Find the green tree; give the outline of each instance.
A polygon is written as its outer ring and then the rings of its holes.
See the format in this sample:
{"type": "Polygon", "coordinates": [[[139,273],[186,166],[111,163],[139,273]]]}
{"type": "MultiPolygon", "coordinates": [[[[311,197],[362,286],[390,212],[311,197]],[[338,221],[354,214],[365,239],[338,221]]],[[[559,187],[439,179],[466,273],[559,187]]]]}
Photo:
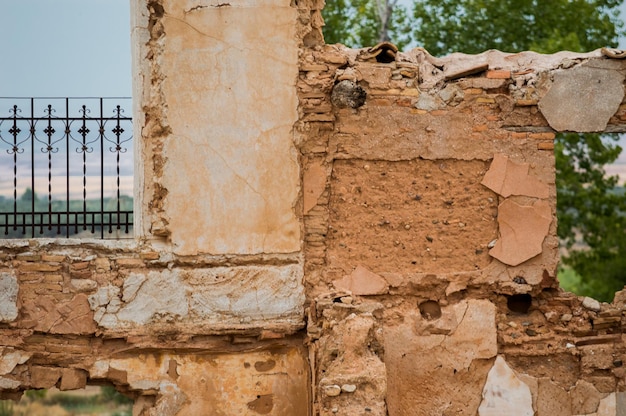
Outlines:
{"type": "MultiPolygon", "coordinates": [[[[503,0],[499,1],[479,0],[424,0],[414,3],[415,39],[433,54],[444,54],[456,51],[475,53],[492,48],[512,52],[531,50],[543,53],[552,53],[562,50],[582,52],[605,46],[615,47],[620,36],[624,34],[618,8],[624,0],[503,0]]],[[[622,149],[615,142],[617,136],[590,134],[558,134],[556,140],[555,152],[557,179],[557,201],[558,235],[570,254],[563,258],[564,263],[572,267],[580,277],[579,293],[594,296],[601,300],[610,301],[614,292],[626,285],[625,196],[617,192],[617,177],[607,177],[604,166],[615,161],[622,149]]]]}
{"type": "MultiPolygon", "coordinates": [[[[392,7],[391,22],[401,18],[402,25],[390,26],[396,30],[412,27],[410,42],[423,47],[434,55],[444,55],[453,52],[477,53],[490,49],[498,49],[508,52],[531,50],[543,53],[552,53],[562,50],[582,52],[606,46],[615,47],[620,36],[624,36],[623,23],[619,18],[619,7],[625,0],[415,0],[409,18],[399,6],[392,7]]],[[[558,234],[570,253],[562,260],[577,272],[581,280],[579,287],[582,293],[604,300],[610,300],[614,291],[622,288],[626,282],[626,198],[617,186],[617,179],[606,176],[604,166],[615,161],[621,151],[615,136],[591,134],[558,134],[555,149],[557,180],[557,214],[559,221],[558,234]]],[[[331,18],[326,20],[325,33],[332,42],[342,42],[352,46],[371,44],[376,32],[363,22],[376,22],[376,16],[366,11],[373,0],[326,0],[331,18]]],[[[398,38],[403,37],[390,30],[398,38]]]]}
{"type": "Polygon", "coordinates": [[[29,187],[27,187],[24,192],[20,197],[20,201],[25,202],[30,202],[34,199],[36,202],[38,198],[38,197],[36,193],[29,187]]]}
{"type": "Polygon", "coordinates": [[[362,47],[371,46],[383,41],[391,41],[401,48],[405,47],[411,41],[411,32],[409,14],[406,8],[397,4],[397,0],[328,0],[322,14],[325,22],[324,33],[325,40],[327,44],[342,43],[351,47],[362,47]]]}
{"type": "Polygon", "coordinates": [[[420,46],[424,46],[432,55],[440,55],[452,52],[478,53],[488,49],[497,49],[509,52],[517,52],[529,50],[545,53],[551,53],[563,50],[582,52],[605,46],[615,46],[621,33],[622,23],[619,18],[619,6],[624,0],[420,0],[414,2],[413,12],[414,22],[414,38],[420,46]]]}
{"type": "Polygon", "coordinates": [[[574,134],[560,134],[555,147],[557,175],[557,204],[559,224],[559,236],[570,254],[563,261],[573,268],[579,276],[577,293],[593,296],[601,300],[610,301],[617,290],[621,290],[626,283],[626,196],[623,188],[618,187],[617,177],[607,177],[603,166],[614,161],[623,149],[611,142],[616,136],[593,134],[580,135],[574,134]]]}

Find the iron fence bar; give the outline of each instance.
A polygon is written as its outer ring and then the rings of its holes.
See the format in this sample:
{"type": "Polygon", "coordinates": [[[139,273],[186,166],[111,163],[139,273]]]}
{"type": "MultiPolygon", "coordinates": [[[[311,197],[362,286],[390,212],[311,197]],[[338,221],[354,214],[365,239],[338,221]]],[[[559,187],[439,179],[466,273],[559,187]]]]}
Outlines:
{"type": "Polygon", "coordinates": [[[124,131],[120,124],[119,116],[120,118],[121,109],[119,105],[117,105],[116,110],[117,119],[116,126],[112,131],[116,134],[116,145],[115,149],[116,153],[116,174],[117,196],[117,230],[120,230],[120,172],[120,154],[121,150],[120,141],[120,136],[124,131]]]}
{"type": "MultiPolygon", "coordinates": [[[[99,131],[100,139],[100,159],[101,157],[100,168],[101,172],[100,177],[100,194],[101,192],[100,201],[100,207],[101,217],[102,223],[104,220],[104,121],[101,120],[104,118],[103,101],[104,99],[100,98],[100,127],[99,131]]],[[[104,225],[101,229],[101,237],[104,238],[104,225]]]]}
{"type": "Polygon", "coordinates": [[[105,116],[105,97],[98,98],[99,110],[98,117],[88,117],[88,107],[82,104],[80,117],[71,116],[70,111],[72,98],[64,96],[65,113],[59,117],[51,104],[46,103],[45,116],[36,115],[35,109],[38,105],[37,97],[29,97],[30,115],[22,118],[18,105],[12,105],[10,117],[0,117],[0,145],[8,145],[7,153],[11,155],[13,166],[13,193],[12,209],[6,204],[7,211],[0,213],[0,230],[4,229],[4,236],[13,231],[12,238],[19,229],[24,236],[29,231],[30,237],[53,233],[70,237],[72,227],[76,234],[80,228],[95,233],[98,228],[100,237],[106,239],[105,226],[110,236],[116,230],[128,234],[133,224],[133,211],[122,208],[121,177],[121,154],[127,151],[123,144],[132,139],[132,134],[123,136],[124,130],[123,122],[132,123],[132,118],[123,116],[124,111],[120,105],[116,105],[112,116],[105,116]],[[72,192],[70,155],[73,151],[70,141],[76,142],[80,147],[75,150],[82,155],[82,202],[80,211],[73,211],[72,192]],[[96,173],[88,167],[97,159],[86,157],[93,149],[90,145],[96,140],[100,140],[99,198],[98,211],[89,211],[95,207],[88,197],[88,183],[93,183],[89,172],[96,173]],[[26,149],[21,145],[27,141],[30,145],[30,193],[24,192],[25,197],[19,198],[18,187],[24,175],[20,169],[21,164],[19,155],[26,149]],[[112,175],[112,165],[109,175],[115,182],[114,195],[105,198],[105,151],[115,153],[115,179],[112,175]],[[65,140],[65,181],[55,181],[55,172],[63,168],[63,161],[54,160],[54,154],[63,148],[61,140],[65,140]],[[38,166],[37,160],[43,161],[44,156],[47,160],[47,198],[37,198],[37,186],[43,185],[43,164],[38,166]],[[2,125],[5,121],[11,125],[9,131],[11,142],[2,138],[2,125]],[[99,130],[96,138],[88,138],[90,123],[95,123],[99,130]],[[80,120],[79,138],[73,138],[71,124],[80,120]],[[43,124],[44,137],[37,137],[37,127],[39,123],[43,124]],[[29,125],[28,134],[21,135],[20,124],[29,125]],[[106,135],[107,122],[112,128],[115,139],[106,135]],[[54,196],[60,192],[63,198],[55,201],[54,196]],[[105,149],[105,139],[113,145],[105,149]],[[105,203],[108,199],[111,208],[106,209],[105,203]],[[65,183],[64,193],[58,186],[65,183]],[[26,204],[30,205],[30,210],[24,210],[26,204]]]}
{"type": "MultiPolygon", "coordinates": [[[[47,127],[44,131],[47,136],[47,145],[46,150],[48,161],[48,213],[49,223],[52,219],[52,155],[53,151],[52,142],[52,136],[56,131],[52,125],[52,114],[53,110],[51,105],[49,104],[47,109],[48,113],[48,123],[47,127]]],[[[35,199],[34,190],[33,188],[33,200],[35,199]]],[[[48,230],[51,230],[51,226],[48,226],[48,230]]]]}
{"type": "MultiPolygon", "coordinates": [[[[13,149],[12,147],[14,166],[14,176],[13,181],[14,187],[13,191],[14,197],[13,210],[14,208],[14,226],[13,231],[17,230],[17,156],[19,152],[17,136],[21,130],[17,126],[17,112],[18,110],[17,105],[14,105],[13,110],[13,126],[9,131],[13,136],[13,149]]],[[[8,234],[8,230],[7,228],[6,234],[8,234]]]]}
{"type": "MultiPolygon", "coordinates": [[[[34,98],[31,98],[31,126],[30,132],[31,136],[31,202],[32,222],[34,223],[35,215],[34,217],[35,209],[35,146],[35,135],[36,137],[35,123],[32,119],[34,116],[34,98]]],[[[31,233],[31,237],[34,238],[35,234],[35,227],[32,227],[31,233]]]]}
{"type": "MultiPolygon", "coordinates": [[[[66,212],[70,212],[70,174],[69,176],[70,168],[70,122],[66,121],[65,137],[66,143],[66,200],[66,212]]],[[[66,120],[69,120],[69,98],[65,98],[66,112],[66,120]]],[[[66,227],[66,238],[69,238],[70,234],[69,231],[71,227],[66,227]]],[[[60,221],[60,215],[59,217],[59,223],[60,221]]],[[[69,215],[68,220],[69,222],[69,215]]]]}

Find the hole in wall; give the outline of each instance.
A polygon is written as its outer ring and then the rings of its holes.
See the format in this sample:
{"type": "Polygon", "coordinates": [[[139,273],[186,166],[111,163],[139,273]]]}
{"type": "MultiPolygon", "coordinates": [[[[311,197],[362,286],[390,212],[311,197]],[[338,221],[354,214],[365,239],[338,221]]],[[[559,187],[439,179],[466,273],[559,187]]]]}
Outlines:
{"type": "Polygon", "coordinates": [[[507,306],[510,311],[516,313],[523,314],[527,314],[531,306],[532,302],[532,296],[528,294],[516,294],[507,297],[507,306]]]}
{"type": "Polygon", "coordinates": [[[419,304],[420,313],[423,318],[427,320],[434,320],[440,318],[442,314],[441,308],[438,302],[429,300],[419,304]]]}
{"type": "Polygon", "coordinates": [[[386,42],[380,45],[381,52],[376,56],[376,61],[380,63],[390,63],[396,61],[396,53],[398,52],[398,48],[394,45],[386,42]]]}

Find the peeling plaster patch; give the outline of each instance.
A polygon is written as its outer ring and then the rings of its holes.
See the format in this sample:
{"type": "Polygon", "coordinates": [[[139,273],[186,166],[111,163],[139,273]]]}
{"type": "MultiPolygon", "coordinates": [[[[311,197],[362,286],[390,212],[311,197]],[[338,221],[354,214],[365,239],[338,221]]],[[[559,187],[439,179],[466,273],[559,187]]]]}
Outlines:
{"type": "Polygon", "coordinates": [[[605,129],[610,118],[617,111],[624,96],[624,74],[619,71],[593,67],[590,63],[571,69],[555,72],[553,84],[545,95],[538,103],[540,110],[552,128],[558,131],[597,132],[605,129]]]}
{"type": "Polygon", "coordinates": [[[556,383],[555,383],[547,377],[538,379],[536,407],[537,405],[537,412],[539,415],[562,416],[572,416],[571,402],[567,391],[556,383]]]}
{"type": "Polygon", "coordinates": [[[458,354],[456,359],[458,364],[464,368],[469,369],[471,362],[476,359],[488,359],[497,355],[497,335],[495,319],[496,315],[496,308],[491,302],[484,300],[470,300],[466,302],[461,302],[452,306],[458,325],[449,336],[447,336],[442,345],[446,351],[454,351],[458,354]],[[468,345],[472,348],[463,347],[468,345]]]}
{"type": "MultiPolygon", "coordinates": [[[[623,408],[618,407],[618,401],[616,393],[611,393],[600,401],[597,407],[597,411],[591,413],[579,414],[575,416],[620,416],[624,413],[617,411],[623,408]]],[[[617,394],[623,394],[622,392],[617,394]]],[[[573,413],[568,413],[569,415],[573,413]]]]}
{"type": "Polygon", "coordinates": [[[552,217],[549,203],[545,201],[538,201],[529,206],[522,206],[510,200],[506,200],[498,207],[498,220],[500,237],[493,248],[488,252],[491,256],[510,266],[516,266],[542,252],[542,243],[548,233],[552,217]]]}
{"type": "Polygon", "coordinates": [[[599,405],[598,410],[594,416],[615,416],[617,413],[617,406],[616,393],[610,393],[608,396],[601,400],[599,405]]]}
{"type": "Polygon", "coordinates": [[[424,319],[416,309],[412,315],[405,315],[403,321],[396,325],[391,324],[384,327],[384,346],[388,388],[386,397],[389,408],[389,414],[400,415],[413,415],[418,407],[422,414],[440,415],[445,414],[476,414],[480,401],[481,390],[491,365],[490,359],[497,355],[496,307],[490,301],[473,299],[442,307],[442,315],[439,319],[431,320],[424,319]],[[455,392],[455,399],[451,404],[450,395],[440,392],[455,392]]]}
{"type": "Polygon", "coordinates": [[[505,198],[511,195],[521,195],[540,198],[548,198],[549,194],[549,190],[548,186],[535,177],[529,174],[529,164],[525,163],[516,163],[510,160],[507,156],[500,154],[495,154],[493,160],[489,169],[482,180],[481,184],[492,190],[505,198]]]}
{"type": "Polygon", "coordinates": [[[341,289],[349,291],[355,295],[376,295],[388,293],[389,285],[385,279],[360,265],[354,269],[350,275],[347,275],[340,279],[333,281],[333,285],[338,289],[341,289]]]}
{"type": "Polygon", "coordinates": [[[593,384],[585,380],[578,380],[575,386],[569,391],[572,407],[572,413],[576,415],[585,415],[596,414],[598,411],[600,406],[601,400],[605,398],[607,394],[600,393],[593,384]]]}
{"type": "Polygon", "coordinates": [[[10,322],[15,320],[18,314],[17,301],[19,287],[18,286],[17,278],[12,273],[2,272],[0,275],[0,322],[10,322]]]}
{"type": "Polygon", "coordinates": [[[532,406],[532,399],[530,388],[517,377],[501,356],[498,356],[492,368],[489,372],[485,386],[482,393],[483,399],[479,408],[478,416],[495,416],[506,415],[530,416],[535,415],[532,406]]]}
{"type": "Polygon", "coordinates": [[[303,208],[304,214],[307,214],[316,204],[326,185],[326,171],[321,162],[314,162],[308,166],[303,175],[303,208]]]}
{"type": "Polygon", "coordinates": [[[159,397],[154,408],[149,410],[148,415],[151,416],[173,416],[177,415],[182,407],[188,400],[187,396],[182,391],[176,384],[166,381],[162,381],[159,386],[159,397]]]}

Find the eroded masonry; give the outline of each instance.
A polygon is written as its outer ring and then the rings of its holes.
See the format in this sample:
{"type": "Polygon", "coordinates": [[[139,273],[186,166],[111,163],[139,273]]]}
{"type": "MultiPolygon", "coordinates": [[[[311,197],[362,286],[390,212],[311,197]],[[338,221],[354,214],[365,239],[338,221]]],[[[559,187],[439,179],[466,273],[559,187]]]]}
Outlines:
{"type": "Polygon", "coordinates": [[[555,209],[554,137],[556,132],[626,132],[625,67],[620,51],[602,49],[586,54],[486,53],[435,58],[420,48],[402,54],[391,43],[357,51],[322,43],[321,0],[245,0],[215,1],[133,0],[134,119],[137,162],[135,240],[111,242],[76,240],[5,240],[0,256],[0,389],[2,398],[19,398],[24,390],[57,387],[64,391],[107,382],[134,399],[135,416],[238,415],[617,415],[625,412],[626,358],[623,335],[626,292],[617,294],[612,305],[560,291],[556,278],[558,255],[555,209]]]}

